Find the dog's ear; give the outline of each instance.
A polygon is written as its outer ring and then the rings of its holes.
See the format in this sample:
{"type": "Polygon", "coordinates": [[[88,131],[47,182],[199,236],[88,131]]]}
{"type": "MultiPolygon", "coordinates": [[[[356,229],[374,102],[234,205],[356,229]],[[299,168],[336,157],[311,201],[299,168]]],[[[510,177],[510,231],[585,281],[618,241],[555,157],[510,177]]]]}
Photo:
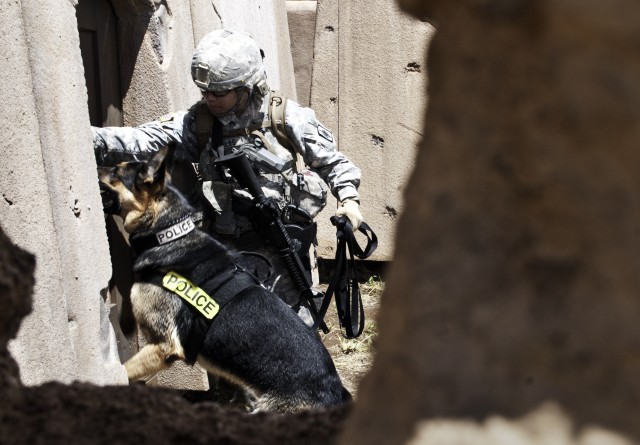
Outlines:
{"type": "Polygon", "coordinates": [[[137,181],[138,185],[148,189],[152,188],[159,193],[160,191],[164,190],[166,184],[170,179],[170,173],[173,167],[175,148],[175,144],[162,147],[139,169],[137,181]]]}

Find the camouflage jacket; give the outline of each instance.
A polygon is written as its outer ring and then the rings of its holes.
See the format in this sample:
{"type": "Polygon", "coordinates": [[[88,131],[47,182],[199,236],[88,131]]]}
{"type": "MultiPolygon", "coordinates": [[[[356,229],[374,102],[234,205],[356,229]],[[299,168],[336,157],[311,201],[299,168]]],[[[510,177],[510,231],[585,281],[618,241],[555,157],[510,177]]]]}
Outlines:
{"type": "MultiPolygon", "coordinates": [[[[304,181],[301,185],[294,171],[295,160],[291,152],[278,143],[270,128],[261,128],[261,132],[271,144],[278,157],[285,161],[285,169],[279,174],[261,174],[259,180],[266,196],[271,196],[283,203],[291,202],[301,206],[314,217],[326,204],[326,184],[338,200],[353,199],[358,200],[358,188],[361,176],[360,171],[346,156],[338,151],[332,133],[319,122],[313,111],[289,100],[286,109],[286,132],[308,169],[303,172],[304,181]]],[[[176,159],[199,164],[203,183],[204,194],[216,210],[220,210],[210,189],[215,189],[216,174],[211,161],[219,156],[209,143],[201,152],[198,147],[196,129],[196,104],[190,110],[166,115],[152,122],[135,127],[93,127],[95,156],[99,165],[112,165],[119,162],[146,158],[152,152],[170,143],[176,143],[176,159]]],[[[225,131],[246,128],[262,123],[268,114],[268,97],[254,96],[245,111],[238,115],[231,113],[219,119],[222,123],[225,131]]],[[[255,144],[257,138],[253,135],[224,137],[224,150],[226,155],[235,147],[248,143],[255,144]]]]}

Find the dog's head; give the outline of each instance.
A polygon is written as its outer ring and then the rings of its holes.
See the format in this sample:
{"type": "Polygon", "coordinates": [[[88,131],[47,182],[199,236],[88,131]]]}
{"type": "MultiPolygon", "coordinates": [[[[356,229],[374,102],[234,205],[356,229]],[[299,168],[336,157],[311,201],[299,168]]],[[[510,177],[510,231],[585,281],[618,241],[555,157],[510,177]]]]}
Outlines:
{"type": "Polygon", "coordinates": [[[119,203],[118,214],[123,218],[125,229],[130,233],[136,230],[148,228],[168,203],[164,199],[170,179],[170,173],[173,162],[174,146],[165,146],[154,154],[149,160],[142,162],[138,161],[121,163],[113,167],[98,167],[98,175],[102,187],[112,194],[119,203]]]}

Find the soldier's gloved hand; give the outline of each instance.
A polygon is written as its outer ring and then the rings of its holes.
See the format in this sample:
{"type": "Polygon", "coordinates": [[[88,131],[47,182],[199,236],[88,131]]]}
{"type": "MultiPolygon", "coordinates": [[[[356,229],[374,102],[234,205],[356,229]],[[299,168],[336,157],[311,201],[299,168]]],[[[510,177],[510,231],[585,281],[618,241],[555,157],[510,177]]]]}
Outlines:
{"type": "Polygon", "coordinates": [[[335,216],[346,216],[352,224],[354,231],[358,229],[364,220],[362,215],[359,209],[359,205],[357,201],[348,199],[341,203],[336,212],[335,216]]]}

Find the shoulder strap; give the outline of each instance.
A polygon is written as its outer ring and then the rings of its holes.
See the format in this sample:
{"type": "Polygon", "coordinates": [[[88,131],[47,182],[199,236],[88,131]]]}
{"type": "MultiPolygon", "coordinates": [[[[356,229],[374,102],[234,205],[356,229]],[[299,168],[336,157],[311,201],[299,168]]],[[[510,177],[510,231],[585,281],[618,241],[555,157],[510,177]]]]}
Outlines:
{"type": "Polygon", "coordinates": [[[288,99],[277,91],[271,91],[269,110],[269,117],[271,121],[271,129],[280,144],[291,152],[292,156],[296,159],[296,172],[299,173],[304,170],[304,162],[301,155],[295,150],[293,143],[286,132],[286,108],[288,99]]]}
{"type": "Polygon", "coordinates": [[[193,106],[191,110],[195,111],[197,144],[198,152],[201,153],[206,147],[207,142],[209,138],[214,121],[214,117],[210,112],[204,100],[201,100],[193,106]]]}
{"type": "Polygon", "coordinates": [[[272,91],[271,94],[269,108],[269,117],[271,121],[271,129],[278,140],[283,146],[291,151],[293,148],[290,140],[286,133],[285,124],[285,119],[286,107],[288,99],[276,91],[272,91]]]}

